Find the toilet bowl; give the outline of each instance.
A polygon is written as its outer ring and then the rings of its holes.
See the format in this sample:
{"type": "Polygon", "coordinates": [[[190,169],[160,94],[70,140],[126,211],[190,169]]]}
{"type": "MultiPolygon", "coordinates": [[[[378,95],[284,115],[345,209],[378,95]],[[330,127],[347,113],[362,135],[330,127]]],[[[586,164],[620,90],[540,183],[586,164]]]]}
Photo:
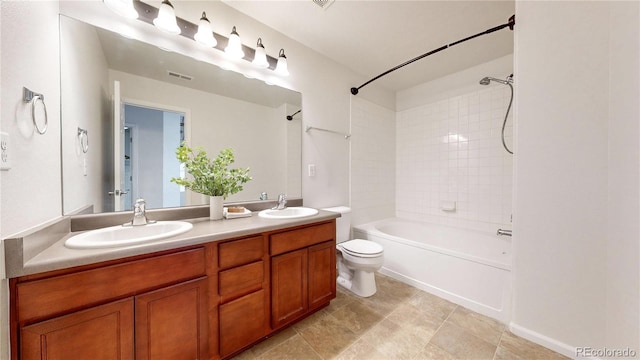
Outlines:
{"type": "Polygon", "coordinates": [[[337,283],[357,295],[363,297],[368,297],[374,295],[376,291],[375,276],[375,272],[381,268],[384,260],[383,255],[383,247],[379,244],[369,240],[357,239],[349,240],[350,228],[350,215],[351,209],[348,207],[342,206],[338,207],[323,209],[328,211],[339,212],[342,216],[336,220],[337,256],[337,283]]]}
{"type": "Polygon", "coordinates": [[[339,252],[338,261],[338,284],[350,290],[357,295],[363,297],[368,297],[374,295],[377,289],[375,282],[375,272],[381,268],[383,264],[383,250],[382,246],[372,241],[359,239],[354,239],[338,244],[337,248],[339,252]],[[358,251],[350,250],[357,247],[358,251]]]}

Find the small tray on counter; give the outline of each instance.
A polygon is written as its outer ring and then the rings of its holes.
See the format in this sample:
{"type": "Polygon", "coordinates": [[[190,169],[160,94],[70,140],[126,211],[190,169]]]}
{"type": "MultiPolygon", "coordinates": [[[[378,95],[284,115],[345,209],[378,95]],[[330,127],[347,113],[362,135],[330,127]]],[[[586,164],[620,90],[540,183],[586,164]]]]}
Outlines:
{"type": "MultiPolygon", "coordinates": [[[[229,211],[229,207],[224,207],[223,210],[223,217],[226,219],[230,219],[246,217],[250,217],[252,213],[251,211],[243,207],[241,207],[242,211],[229,211]]],[[[234,209],[238,209],[238,207],[234,207],[234,209]]]]}

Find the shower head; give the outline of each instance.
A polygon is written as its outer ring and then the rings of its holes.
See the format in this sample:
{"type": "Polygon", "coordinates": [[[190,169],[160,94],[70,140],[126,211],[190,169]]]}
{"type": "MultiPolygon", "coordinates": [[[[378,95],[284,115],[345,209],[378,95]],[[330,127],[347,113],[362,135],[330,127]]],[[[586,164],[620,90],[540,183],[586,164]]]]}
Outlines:
{"type": "Polygon", "coordinates": [[[489,85],[491,81],[497,82],[504,85],[508,85],[512,83],[513,81],[513,74],[511,74],[504,80],[499,79],[491,77],[486,77],[482,78],[479,82],[479,84],[484,85],[489,85]]]}

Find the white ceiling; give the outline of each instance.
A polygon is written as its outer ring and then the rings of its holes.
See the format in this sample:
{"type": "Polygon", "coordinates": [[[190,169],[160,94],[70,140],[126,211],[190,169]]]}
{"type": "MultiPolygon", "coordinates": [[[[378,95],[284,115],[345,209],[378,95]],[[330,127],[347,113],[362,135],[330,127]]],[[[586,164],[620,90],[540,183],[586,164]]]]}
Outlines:
{"type": "MultiPolygon", "coordinates": [[[[453,1],[338,0],[323,9],[310,0],[267,1],[261,0],[224,0],[226,4],[301,43],[310,47],[363,76],[363,82],[413,58],[427,52],[507,22],[515,10],[515,0],[495,1],[453,1]]],[[[401,90],[513,53],[513,32],[507,28],[455,46],[416,62],[377,80],[379,84],[393,91],[401,90]]]]}

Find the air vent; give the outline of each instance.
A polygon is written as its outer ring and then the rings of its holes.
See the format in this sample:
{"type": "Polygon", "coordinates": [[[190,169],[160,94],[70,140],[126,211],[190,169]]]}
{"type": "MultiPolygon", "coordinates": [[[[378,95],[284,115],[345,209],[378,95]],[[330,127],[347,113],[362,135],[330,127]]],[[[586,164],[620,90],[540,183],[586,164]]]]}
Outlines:
{"type": "Polygon", "coordinates": [[[168,75],[174,77],[185,80],[190,81],[194,78],[191,76],[172,71],[168,71],[168,75]]]}
{"type": "Polygon", "coordinates": [[[325,10],[336,0],[312,0],[313,2],[321,8],[325,10]]]}

